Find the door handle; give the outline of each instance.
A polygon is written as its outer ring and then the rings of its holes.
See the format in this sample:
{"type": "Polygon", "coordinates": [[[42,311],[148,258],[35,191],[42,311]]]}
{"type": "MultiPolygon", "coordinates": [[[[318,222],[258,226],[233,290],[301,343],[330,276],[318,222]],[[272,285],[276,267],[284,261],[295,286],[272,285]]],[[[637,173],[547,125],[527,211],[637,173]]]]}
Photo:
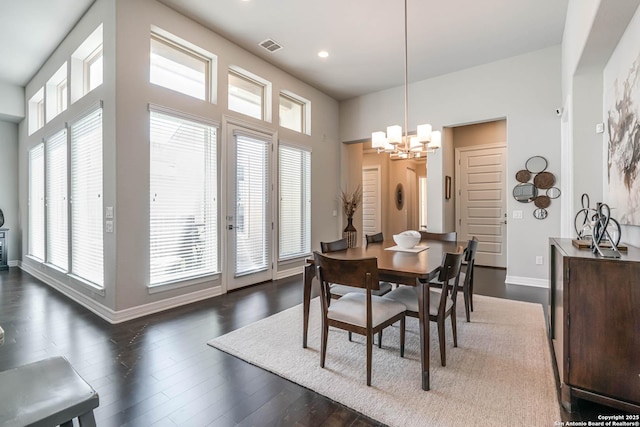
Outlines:
{"type": "Polygon", "coordinates": [[[228,230],[233,230],[234,228],[235,227],[231,224],[228,225],[228,230]]]}

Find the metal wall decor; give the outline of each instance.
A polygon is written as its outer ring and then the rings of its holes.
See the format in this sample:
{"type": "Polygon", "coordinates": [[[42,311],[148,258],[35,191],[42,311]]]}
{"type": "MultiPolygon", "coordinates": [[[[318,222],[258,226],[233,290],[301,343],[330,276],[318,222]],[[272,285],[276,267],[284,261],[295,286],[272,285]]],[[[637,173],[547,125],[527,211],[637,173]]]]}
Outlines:
{"type": "Polygon", "coordinates": [[[517,172],[515,177],[518,183],[513,190],[513,195],[514,199],[522,203],[529,203],[533,202],[537,209],[534,210],[533,215],[536,219],[544,219],[549,215],[546,209],[550,206],[551,200],[559,197],[561,193],[559,187],[554,187],[556,179],[553,173],[546,171],[548,164],[547,160],[541,156],[533,156],[528,159],[525,164],[525,168],[517,172]]]}

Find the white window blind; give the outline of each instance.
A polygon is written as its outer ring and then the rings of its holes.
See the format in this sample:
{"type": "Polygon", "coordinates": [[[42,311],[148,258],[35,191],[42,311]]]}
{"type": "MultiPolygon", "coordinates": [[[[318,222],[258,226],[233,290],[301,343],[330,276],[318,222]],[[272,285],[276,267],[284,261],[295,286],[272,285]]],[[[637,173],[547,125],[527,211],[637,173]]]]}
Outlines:
{"type": "Polygon", "coordinates": [[[67,185],[67,131],[64,129],[54,135],[46,141],[46,152],[47,156],[46,169],[47,184],[46,188],[47,258],[48,262],[66,271],[68,267],[68,220],[67,185]]]}
{"type": "Polygon", "coordinates": [[[100,287],[104,286],[103,271],[103,204],[102,193],[103,189],[102,130],[102,108],[98,108],[71,125],[70,131],[71,141],[71,270],[73,274],[100,287]]]}
{"type": "Polygon", "coordinates": [[[214,127],[197,122],[152,111],[150,117],[150,286],[157,285],[212,273],[218,271],[217,164],[217,131],[214,127]]]}
{"type": "Polygon", "coordinates": [[[308,255],[311,251],[311,154],[308,150],[284,145],[280,145],[279,154],[279,192],[280,196],[279,213],[279,260],[308,255]]]}
{"type": "Polygon", "coordinates": [[[29,246],[28,250],[30,255],[41,260],[45,259],[45,206],[44,202],[45,190],[44,149],[44,144],[39,144],[29,151],[29,246]]]}
{"type": "Polygon", "coordinates": [[[269,266],[270,258],[268,244],[270,240],[268,234],[272,226],[268,222],[269,196],[269,154],[270,140],[265,140],[242,134],[236,134],[236,208],[235,212],[236,224],[236,260],[235,277],[266,270],[269,266]]]}

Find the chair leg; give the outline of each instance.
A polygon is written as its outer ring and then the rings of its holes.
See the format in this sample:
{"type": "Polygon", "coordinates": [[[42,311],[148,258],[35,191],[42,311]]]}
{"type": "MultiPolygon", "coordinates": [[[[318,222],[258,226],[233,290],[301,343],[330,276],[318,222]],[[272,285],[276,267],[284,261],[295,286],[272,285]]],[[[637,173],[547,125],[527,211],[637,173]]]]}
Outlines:
{"type": "Polygon", "coordinates": [[[325,365],[326,353],[327,342],[328,334],[328,322],[323,322],[322,328],[321,345],[321,358],[320,365],[323,369],[325,365]]]}
{"type": "Polygon", "coordinates": [[[457,324],[456,320],[455,305],[452,309],[450,316],[451,320],[453,337],[454,345],[454,347],[457,347],[457,324]]]}
{"type": "Polygon", "coordinates": [[[405,340],[405,317],[403,317],[400,322],[400,356],[404,358],[405,340]]]}
{"type": "Polygon", "coordinates": [[[73,420],[70,420],[65,422],[61,424],[60,423],[60,427],[73,427],[73,420]]]}
{"type": "Polygon", "coordinates": [[[470,280],[469,293],[470,309],[473,313],[474,310],[473,305],[473,285],[474,281],[473,272],[471,273],[472,275],[470,280]]]}
{"type": "Polygon", "coordinates": [[[468,322],[470,322],[470,299],[469,290],[470,289],[466,288],[463,290],[466,320],[468,322]]]}
{"type": "Polygon", "coordinates": [[[378,334],[378,347],[381,348],[382,348],[382,329],[378,334]]]}
{"type": "Polygon", "coordinates": [[[350,330],[348,333],[348,339],[351,343],[352,339],[352,333],[350,330]]]}
{"type": "Polygon", "coordinates": [[[366,338],[367,354],[366,366],[367,372],[367,386],[371,385],[372,358],[373,338],[372,334],[368,333],[366,338]]]}
{"type": "Polygon", "coordinates": [[[439,318],[437,321],[437,325],[439,341],[441,361],[441,364],[444,368],[446,365],[446,352],[445,335],[445,331],[444,318],[439,318]]]}
{"type": "Polygon", "coordinates": [[[96,427],[95,418],[93,412],[94,411],[91,411],[86,413],[79,416],[78,418],[80,427],[96,427]]]}

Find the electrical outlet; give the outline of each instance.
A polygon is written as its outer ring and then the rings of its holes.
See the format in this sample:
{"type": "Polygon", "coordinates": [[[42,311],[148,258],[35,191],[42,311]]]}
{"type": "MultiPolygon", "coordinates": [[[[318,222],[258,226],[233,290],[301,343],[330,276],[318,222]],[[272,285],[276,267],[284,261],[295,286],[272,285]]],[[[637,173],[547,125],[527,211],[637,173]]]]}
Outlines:
{"type": "Polygon", "coordinates": [[[536,256],[536,264],[538,265],[542,265],[543,263],[543,257],[541,256],[536,256]]]}
{"type": "Polygon", "coordinates": [[[523,219],[523,211],[521,210],[514,210],[512,214],[513,214],[513,219],[523,219]]]}
{"type": "Polygon", "coordinates": [[[105,231],[108,233],[113,233],[113,228],[114,222],[110,220],[107,220],[105,224],[105,231]]]}

